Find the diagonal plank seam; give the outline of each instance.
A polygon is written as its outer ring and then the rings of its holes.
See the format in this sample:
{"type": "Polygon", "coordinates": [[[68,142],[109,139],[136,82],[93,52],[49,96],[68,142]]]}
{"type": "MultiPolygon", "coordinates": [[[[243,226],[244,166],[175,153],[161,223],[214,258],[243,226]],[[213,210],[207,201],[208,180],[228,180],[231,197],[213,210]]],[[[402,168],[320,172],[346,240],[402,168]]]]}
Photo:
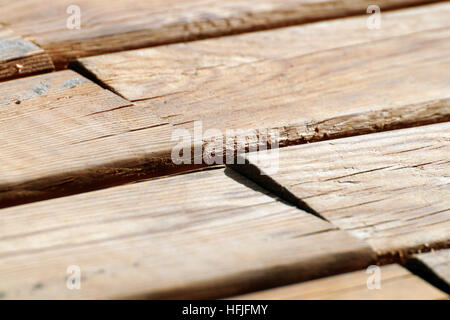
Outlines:
{"type": "MultiPolygon", "coordinates": [[[[404,266],[412,273],[423,279],[437,288],[445,292],[450,295],[450,284],[431,266],[426,263],[428,261],[427,258],[423,261],[423,257],[427,257],[430,259],[438,259],[432,255],[441,256],[442,254],[443,260],[446,254],[448,257],[450,249],[444,249],[440,250],[433,250],[427,253],[415,255],[407,260],[404,266]]],[[[448,260],[446,262],[448,265],[448,260]]]]}
{"type": "MultiPolygon", "coordinates": [[[[304,200],[311,197],[300,197],[293,191],[289,189],[297,184],[289,182],[287,186],[282,181],[277,181],[275,177],[271,177],[261,174],[264,170],[257,165],[257,163],[250,161],[251,154],[242,156],[241,164],[230,165],[230,167],[242,174],[262,187],[270,190],[283,199],[295,205],[304,203],[309,207],[308,201],[304,200]]],[[[404,264],[410,256],[419,253],[450,248],[450,241],[447,239],[436,239],[431,242],[414,243],[409,246],[388,250],[379,250],[371,244],[377,255],[377,262],[383,264],[396,262],[397,263],[404,264]]],[[[405,221],[410,221],[420,219],[441,213],[448,212],[449,209],[444,209],[401,220],[405,221]]],[[[330,211],[325,205],[318,211],[314,211],[316,214],[336,226],[335,220],[325,218],[330,211]]],[[[374,224],[364,224],[364,228],[384,224],[396,223],[395,219],[379,221],[374,224]]],[[[368,204],[381,201],[382,199],[359,203],[346,207],[339,207],[338,210],[353,207],[358,207],[362,204],[368,204]]],[[[358,230],[361,226],[352,228],[342,226],[338,223],[340,228],[345,231],[358,230]]],[[[380,168],[372,170],[364,170],[360,172],[362,174],[377,171],[384,168],[380,168]]],[[[401,233],[402,230],[398,230],[396,235],[411,233],[407,230],[401,233]]],[[[393,227],[383,228],[383,230],[396,230],[395,224],[393,227]]],[[[323,182],[332,181],[337,179],[328,179],[320,180],[323,182]]],[[[439,222],[435,222],[427,225],[438,224],[439,222]]],[[[370,238],[364,239],[369,242],[370,238]]],[[[394,167],[389,166],[383,169],[394,167]]],[[[392,214],[397,213],[393,210],[392,214]]],[[[416,148],[419,150],[424,148],[416,148]]],[[[265,160],[270,162],[270,159],[265,160]]],[[[349,218],[353,217],[350,214],[349,218]]],[[[346,176],[339,176],[341,178],[346,176]]]]}

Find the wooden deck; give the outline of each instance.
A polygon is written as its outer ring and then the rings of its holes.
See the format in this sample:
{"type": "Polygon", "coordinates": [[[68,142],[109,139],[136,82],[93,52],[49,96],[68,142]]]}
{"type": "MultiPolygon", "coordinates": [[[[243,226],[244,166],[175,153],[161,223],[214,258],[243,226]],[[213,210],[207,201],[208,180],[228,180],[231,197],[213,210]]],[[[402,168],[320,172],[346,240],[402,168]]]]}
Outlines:
{"type": "Polygon", "coordinates": [[[0,1],[0,299],[113,299],[136,298],[163,299],[448,299],[450,284],[450,1],[379,0],[381,25],[370,27],[372,1],[358,0],[313,1],[299,0],[169,0],[79,1],[59,0],[46,7],[36,0],[0,1]],[[379,287],[370,287],[371,272],[379,272],[379,287]]]}

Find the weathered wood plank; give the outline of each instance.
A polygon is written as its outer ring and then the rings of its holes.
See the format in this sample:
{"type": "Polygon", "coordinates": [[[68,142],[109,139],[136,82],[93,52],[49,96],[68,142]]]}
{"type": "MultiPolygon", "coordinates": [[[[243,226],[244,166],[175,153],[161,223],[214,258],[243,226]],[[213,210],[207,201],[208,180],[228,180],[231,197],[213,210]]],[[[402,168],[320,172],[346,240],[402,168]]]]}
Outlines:
{"type": "MultiPolygon", "coordinates": [[[[406,266],[412,270],[417,274],[426,279],[437,287],[450,294],[450,249],[444,249],[415,255],[407,261],[406,266]]],[[[448,246],[450,246],[450,239],[448,242],[448,246]]]]}
{"type": "MultiPolygon", "coordinates": [[[[17,31],[33,40],[47,50],[52,56],[56,65],[61,66],[71,59],[78,57],[142,47],[158,44],[209,37],[268,28],[356,14],[365,14],[367,7],[373,3],[368,0],[307,1],[303,0],[280,1],[276,0],[260,0],[256,1],[242,0],[225,1],[209,0],[175,0],[167,1],[155,0],[151,1],[133,0],[118,1],[88,0],[79,0],[76,4],[81,10],[81,24],[78,29],[67,28],[67,21],[71,17],[66,12],[70,5],[75,4],[70,0],[64,0],[53,3],[50,11],[47,6],[42,6],[39,0],[13,1],[1,0],[0,22],[9,24],[17,31]]],[[[425,0],[380,0],[376,3],[384,10],[409,5],[433,2],[425,0]]],[[[69,24],[73,24],[70,19],[69,24]]]]}
{"type": "Polygon", "coordinates": [[[375,288],[369,289],[367,285],[367,281],[371,274],[363,270],[310,281],[298,284],[273,289],[236,297],[233,299],[266,300],[348,300],[428,300],[447,299],[448,295],[442,292],[398,265],[394,264],[380,267],[380,289],[375,288]]]}
{"type": "MultiPolygon", "coordinates": [[[[130,100],[150,99],[155,97],[172,94],[178,91],[187,91],[196,90],[206,79],[196,79],[204,74],[203,69],[214,69],[221,76],[221,69],[270,60],[276,60],[317,54],[321,52],[349,46],[355,46],[366,43],[430,30],[450,27],[450,5],[448,2],[382,13],[382,28],[375,30],[367,29],[367,16],[361,16],[327,21],[260,32],[256,32],[187,43],[169,45],[78,59],[79,63],[103,83],[130,100]]],[[[361,61],[361,57],[355,60],[355,65],[361,61]]],[[[355,57],[348,57],[349,63],[355,57]]]]}
{"type": "Polygon", "coordinates": [[[449,190],[450,122],[446,123],[366,135],[280,149],[278,154],[273,151],[254,153],[245,156],[249,164],[232,166],[237,170],[256,180],[285,198],[301,205],[307,205],[315,212],[341,228],[347,230],[358,238],[367,240],[381,256],[406,255],[409,251],[424,248],[447,246],[450,239],[450,207],[449,190]],[[272,172],[267,176],[261,175],[259,170],[266,170],[271,167],[272,172]],[[279,168],[277,172],[274,163],[279,163],[279,168]]]}
{"type": "MultiPolygon", "coordinates": [[[[15,146],[10,142],[4,161],[9,161],[0,180],[0,206],[46,198],[50,196],[127,181],[146,176],[184,170],[183,166],[175,166],[170,159],[171,144],[169,123],[178,127],[191,129],[193,120],[202,120],[204,130],[215,128],[220,130],[268,127],[279,129],[282,146],[420,124],[450,120],[450,79],[446,75],[450,65],[447,53],[449,48],[448,33],[443,17],[449,11],[448,4],[432,6],[433,19],[420,8],[391,13],[386,23],[390,31],[398,36],[402,26],[417,33],[384,40],[389,32],[382,32],[371,40],[382,39],[369,43],[361,43],[364,33],[360,29],[361,18],[347,19],[340,31],[359,30],[350,46],[326,50],[315,40],[310,39],[297,56],[262,59],[251,58],[251,46],[259,50],[268,39],[277,39],[263,32],[248,36],[247,57],[251,61],[236,66],[236,54],[230,54],[231,60],[224,60],[224,66],[213,64],[209,66],[207,60],[214,61],[214,55],[207,54],[198,64],[202,67],[192,69],[193,61],[183,70],[187,75],[180,83],[175,82],[171,72],[178,46],[173,46],[144,50],[143,59],[135,59],[136,51],[129,57],[150,73],[148,79],[131,71],[127,74],[122,70],[121,81],[133,83],[142,93],[133,98],[149,100],[135,103],[134,107],[115,109],[111,112],[96,114],[92,121],[82,113],[90,99],[72,87],[70,96],[61,91],[54,95],[56,106],[65,105],[68,111],[71,101],[77,105],[73,113],[60,114],[51,106],[54,102],[46,96],[39,98],[40,82],[47,78],[34,77],[24,82],[9,82],[0,87],[4,106],[1,123],[7,130],[3,134],[6,141],[16,141],[15,146]],[[153,69],[158,69],[158,74],[168,73],[167,82],[173,87],[170,92],[165,84],[146,87],[147,80],[151,82],[153,69]],[[34,115],[27,120],[6,116],[10,113],[27,113],[27,108],[34,110],[34,115]],[[168,63],[158,67],[164,52],[175,50],[168,63]],[[70,137],[56,138],[48,128],[55,126],[55,130],[70,137]],[[308,44],[325,51],[307,54],[308,44]],[[34,160],[28,165],[24,164],[24,156],[27,151],[34,160]],[[32,98],[18,105],[11,103],[31,94],[32,98]],[[434,30],[414,29],[413,20],[418,25],[425,25],[434,30]],[[29,138],[37,118],[40,129],[29,138]],[[124,135],[117,136],[115,131],[134,130],[124,135]],[[101,125],[101,135],[91,133],[101,125]],[[81,165],[80,158],[87,159],[90,164],[81,165]],[[142,87],[137,86],[133,78],[140,79],[142,87]],[[122,120],[131,117],[134,123],[122,120]],[[17,153],[21,147],[25,153],[17,153]]],[[[325,24],[302,26],[306,29],[289,28],[290,39],[295,38],[295,33],[322,35],[327,34],[325,24]]],[[[183,45],[187,50],[180,61],[190,61],[188,57],[203,57],[197,42],[183,45]]],[[[223,38],[206,42],[209,51],[213,50],[213,42],[228,44],[231,38],[223,38]]],[[[267,47],[283,47],[281,42],[270,42],[267,47]]],[[[93,90],[108,96],[104,91],[90,83],[93,90]]],[[[281,29],[274,31],[284,35],[285,29],[281,29]]],[[[104,56],[95,61],[108,60],[108,56],[104,56]]],[[[114,89],[124,94],[114,83],[114,89]]],[[[235,39],[247,39],[242,35],[235,39]]],[[[129,102],[121,101],[120,106],[129,102]]]]}
{"type": "Polygon", "coordinates": [[[450,70],[450,63],[447,53],[450,49],[448,18],[450,5],[431,6],[433,15],[422,8],[385,14],[388,26],[371,38],[362,18],[355,18],[211,40],[139,50],[81,59],[77,69],[92,74],[108,87],[132,101],[147,100],[155,113],[178,128],[192,129],[194,120],[202,121],[204,130],[217,129],[223,132],[228,129],[278,128],[282,145],[296,144],[329,138],[450,120],[450,79],[447,75],[450,70]],[[303,41],[291,41],[309,33],[315,35],[303,41]],[[323,41],[323,36],[330,38],[330,28],[337,41],[323,41]],[[367,39],[378,40],[366,43],[367,39]],[[356,31],[354,37],[348,36],[356,31]]]}
{"type": "Polygon", "coordinates": [[[0,207],[88,190],[133,180],[142,177],[165,174],[183,169],[183,166],[175,166],[171,160],[171,126],[153,114],[145,103],[133,104],[102,88],[72,71],[63,71],[0,83],[0,145],[1,149],[0,166],[0,207]]]}
{"type": "Polygon", "coordinates": [[[0,291],[4,298],[108,298],[138,297],[157,298],[212,298],[244,293],[285,283],[290,283],[364,267],[372,263],[373,253],[366,244],[322,220],[283,202],[230,169],[217,169],[165,178],[4,209],[0,213],[0,291]],[[73,264],[81,268],[81,290],[67,290],[66,285],[66,269],[73,264]]]}
{"type": "Polygon", "coordinates": [[[54,67],[50,57],[45,51],[29,41],[19,36],[9,29],[0,25],[0,81],[2,81],[35,73],[48,71],[52,71],[54,67]]]}

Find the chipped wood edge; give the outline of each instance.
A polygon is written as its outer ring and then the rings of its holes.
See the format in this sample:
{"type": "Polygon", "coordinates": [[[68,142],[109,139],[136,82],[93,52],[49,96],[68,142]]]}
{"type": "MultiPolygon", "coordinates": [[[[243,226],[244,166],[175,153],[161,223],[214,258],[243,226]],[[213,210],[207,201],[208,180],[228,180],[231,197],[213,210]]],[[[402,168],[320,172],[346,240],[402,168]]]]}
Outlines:
{"type": "MultiPolygon", "coordinates": [[[[240,135],[227,140],[227,137],[212,137],[203,140],[203,149],[218,150],[223,146],[223,161],[226,162],[226,154],[234,154],[234,158],[240,158],[237,148],[237,143],[245,140],[245,145],[241,146],[247,153],[251,148],[251,144],[260,140],[261,135],[268,141],[267,149],[271,148],[273,144],[283,147],[291,146],[361,135],[433,124],[450,121],[450,98],[422,102],[395,108],[388,108],[359,113],[349,114],[321,120],[314,120],[306,122],[264,129],[247,130],[240,135]]],[[[241,163],[246,162],[242,158],[241,163]]]]}
{"type": "Polygon", "coordinates": [[[29,39],[22,37],[14,32],[15,31],[0,22],[0,31],[4,30],[12,39],[19,39],[25,42],[29,43],[29,45],[35,47],[35,52],[28,52],[19,57],[13,57],[0,61],[1,65],[0,70],[0,81],[8,81],[25,76],[29,76],[41,73],[54,71],[55,67],[49,54],[41,47],[29,39]]]}
{"type": "Polygon", "coordinates": [[[0,81],[7,81],[16,79],[22,77],[26,76],[30,76],[42,73],[54,71],[55,67],[49,55],[45,52],[26,57],[2,62],[2,67],[0,70],[0,81]]]}
{"type": "MultiPolygon", "coordinates": [[[[63,173],[53,176],[48,176],[15,185],[0,185],[0,208],[90,191],[132,182],[144,179],[190,171],[206,167],[211,165],[206,163],[204,158],[199,161],[192,152],[191,157],[191,164],[174,165],[171,156],[171,146],[168,149],[152,155],[145,159],[127,159],[77,171],[63,173]]],[[[279,131],[278,139],[279,147],[283,147],[384,131],[450,121],[450,99],[445,99],[415,104],[393,109],[376,110],[364,113],[345,115],[319,121],[314,121],[269,129],[279,131]]],[[[213,165],[227,164],[237,171],[255,180],[261,185],[266,186],[285,200],[296,205],[301,209],[320,217],[315,211],[302,201],[298,201],[295,196],[272,180],[269,176],[260,174],[257,169],[247,165],[236,164],[245,162],[238,153],[236,141],[240,136],[230,142],[224,137],[209,138],[202,141],[193,141],[188,147],[191,151],[195,150],[195,146],[201,145],[202,155],[205,150],[218,150],[217,139],[221,140],[220,149],[222,153],[222,163],[214,163],[213,165]],[[227,152],[232,155],[233,164],[227,163],[227,152]]],[[[249,145],[263,130],[257,129],[244,132],[246,144],[244,148],[246,153],[250,150],[249,145]]],[[[390,257],[386,257],[386,261],[402,261],[411,254],[428,248],[415,248],[412,252],[394,253],[390,257]]]]}

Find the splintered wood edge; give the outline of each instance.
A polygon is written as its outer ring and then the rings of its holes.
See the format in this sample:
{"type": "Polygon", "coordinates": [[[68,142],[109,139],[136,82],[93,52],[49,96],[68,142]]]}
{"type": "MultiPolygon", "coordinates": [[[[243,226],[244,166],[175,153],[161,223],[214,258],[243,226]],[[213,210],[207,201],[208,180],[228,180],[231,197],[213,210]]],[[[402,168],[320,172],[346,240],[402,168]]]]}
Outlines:
{"type": "MultiPolygon", "coordinates": [[[[259,137],[262,133],[267,135],[267,131],[279,133],[277,136],[268,137],[276,139],[280,147],[299,145],[309,143],[348,137],[393,130],[409,128],[450,121],[450,98],[436,100],[418,103],[396,108],[388,108],[360,113],[356,113],[318,120],[266,129],[261,129],[249,130],[243,134],[248,137],[254,136],[259,137]]],[[[225,137],[223,137],[224,151],[229,150],[234,151],[236,156],[235,143],[240,136],[234,139],[231,143],[226,143],[225,137]]],[[[203,140],[204,147],[214,148],[217,139],[216,137],[203,140]]],[[[247,151],[249,146],[245,146],[247,151]]]]}
{"type": "MultiPolygon", "coordinates": [[[[220,158],[223,164],[227,164],[227,155],[233,155],[233,163],[227,165],[239,170],[237,163],[245,164],[245,154],[250,152],[254,142],[263,137],[267,142],[267,149],[271,149],[274,144],[280,148],[284,147],[362,135],[367,134],[422,126],[450,121],[450,97],[436,100],[417,103],[396,108],[388,108],[359,113],[350,114],[319,120],[315,120],[285,126],[247,130],[238,135],[230,137],[226,136],[205,137],[202,141],[193,141],[191,147],[201,144],[203,161],[210,153],[203,154],[206,149],[221,154],[215,157],[220,158]],[[244,154],[238,154],[244,150],[244,154]]],[[[283,191],[288,201],[292,199],[291,195],[283,191]]],[[[195,161],[195,156],[190,159],[195,161]]]]}
{"type": "MultiPolygon", "coordinates": [[[[210,166],[203,161],[199,164],[174,164],[171,158],[171,147],[167,149],[154,154],[146,159],[126,159],[119,162],[107,163],[101,166],[88,168],[74,172],[67,172],[41,178],[36,180],[23,182],[18,185],[8,185],[0,186],[0,208],[90,191],[156,177],[190,171],[210,166]]],[[[344,115],[323,120],[272,128],[279,132],[279,147],[283,147],[359,135],[436,123],[450,121],[450,99],[445,99],[421,103],[398,108],[378,110],[363,113],[344,115]]],[[[310,213],[322,218],[318,213],[268,176],[260,174],[259,169],[249,164],[241,165],[246,161],[238,162],[240,155],[237,154],[235,140],[231,145],[226,143],[226,137],[218,137],[222,141],[223,163],[226,163],[226,153],[232,151],[234,164],[227,164],[237,171],[264,186],[285,200],[310,213]]],[[[207,138],[202,141],[202,150],[213,148],[217,142],[217,138],[207,138]]],[[[252,136],[259,134],[259,130],[249,130],[245,135],[252,136]]],[[[193,141],[190,147],[191,151],[198,142],[193,141]]],[[[191,163],[195,161],[195,155],[191,155],[191,163]]],[[[244,148],[248,151],[248,145],[244,148]]]]}
{"type": "Polygon", "coordinates": [[[0,22],[0,32],[3,32],[4,38],[0,38],[0,42],[5,40],[8,45],[5,48],[0,46],[0,50],[6,50],[7,53],[12,48],[17,48],[19,51],[5,57],[0,61],[0,81],[12,80],[20,77],[33,75],[45,72],[49,72],[55,70],[54,65],[50,56],[45,50],[31,41],[20,36],[9,28],[4,26],[0,22]],[[22,49],[25,45],[26,49],[22,49]]]}
{"type": "MultiPolygon", "coordinates": [[[[345,115],[320,121],[312,121],[308,123],[288,126],[278,128],[280,133],[279,136],[279,146],[284,147],[347,137],[356,136],[373,133],[408,128],[437,123],[450,121],[450,99],[445,99],[415,104],[399,108],[378,110],[364,113],[345,115]]],[[[256,166],[248,161],[245,154],[241,155],[237,155],[237,163],[229,164],[230,167],[267,188],[278,195],[285,200],[297,206],[301,209],[319,216],[319,214],[268,175],[262,175],[260,169],[256,166]]],[[[227,149],[235,147],[227,145],[227,149]]],[[[208,143],[215,143],[213,140],[208,143]]]]}
{"type": "Polygon", "coordinates": [[[0,70],[0,81],[7,81],[16,79],[21,77],[34,75],[46,72],[50,72],[56,70],[50,57],[47,53],[43,52],[38,54],[33,55],[22,58],[10,60],[5,62],[0,62],[2,66],[2,70],[0,70]]]}

